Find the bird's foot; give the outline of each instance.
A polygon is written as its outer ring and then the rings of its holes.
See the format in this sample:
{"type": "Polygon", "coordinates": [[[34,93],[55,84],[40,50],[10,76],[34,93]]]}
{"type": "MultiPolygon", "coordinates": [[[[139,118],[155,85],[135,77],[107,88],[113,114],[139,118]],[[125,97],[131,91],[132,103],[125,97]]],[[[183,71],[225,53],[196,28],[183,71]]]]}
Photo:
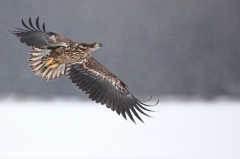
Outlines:
{"type": "Polygon", "coordinates": [[[50,67],[52,69],[57,67],[59,65],[57,64],[53,64],[49,65],[49,69],[50,67]]]}
{"type": "Polygon", "coordinates": [[[55,58],[51,58],[47,60],[46,63],[48,65],[52,63],[54,59],[55,58]]]}

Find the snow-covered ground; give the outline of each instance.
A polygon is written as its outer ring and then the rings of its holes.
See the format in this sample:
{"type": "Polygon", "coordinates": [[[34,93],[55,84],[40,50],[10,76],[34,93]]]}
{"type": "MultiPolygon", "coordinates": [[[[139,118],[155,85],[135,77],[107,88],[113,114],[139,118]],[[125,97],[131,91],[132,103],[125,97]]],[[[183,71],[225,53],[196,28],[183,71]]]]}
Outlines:
{"type": "Polygon", "coordinates": [[[92,102],[66,101],[61,100],[44,102],[38,101],[0,101],[0,158],[63,158],[154,158],[203,159],[236,159],[240,158],[240,102],[222,101],[208,102],[200,101],[196,102],[192,101],[161,101],[153,110],[160,110],[151,114],[154,118],[142,117],[146,124],[139,123],[135,124],[129,120],[125,120],[120,116],[105,107],[92,102]]]}

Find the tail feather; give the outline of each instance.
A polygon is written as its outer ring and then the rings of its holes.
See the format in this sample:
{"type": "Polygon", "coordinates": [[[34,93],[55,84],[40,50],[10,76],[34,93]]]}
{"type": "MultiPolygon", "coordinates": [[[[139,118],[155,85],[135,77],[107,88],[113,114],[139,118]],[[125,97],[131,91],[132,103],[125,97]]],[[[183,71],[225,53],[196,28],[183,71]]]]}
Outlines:
{"type": "Polygon", "coordinates": [[[29,53],[30,55],[29,62],[30,60],[30,65],[29,65],[32,69],[33,72],[35,72],[35,75],[39,76],[42,78],[46,78],[47,81],[52,80],[53,80],[60,77],[60,76],[65,74],[66,70],[66,64],[61,64],[59,65],[55,68],[50,68],[48,64],[46,64],[47,59],[48,60],[51,50],[43,50],[37,49],[39,50],[35,50],[29,53]]]}
{"type": "Polygon", "coordinates": [[[29,61],[38,61],[42,59],[44,57],[42,56],[33,56],[29,58],[29,61]]]}
{"type": "Polygon", "coordinates": [[[52,74],[51,78],[50,76],[51,80],[56,78],[57,76],[57,74],[58,70],[54,69],[52,73],[52,74]]]}
{"type": "Polygon", "coordinates": [[[43,71],[42,76],[41,78],[45,78],[48,74],[51,68],[47,67],[44,68],[47,68],[43,71]]]}
{"type": "Polygon", "coordinates": [[[35,61],[31,62],[29,66],[31,67],[36,66],[37,66],[43,62],[39,60],[40,61],[35,61]]]}
{"type": "Polygon", "coordinates": [[[46,76],[46,79],[52,80],[53,74],[54,69],[51,69],[46,76]]]}

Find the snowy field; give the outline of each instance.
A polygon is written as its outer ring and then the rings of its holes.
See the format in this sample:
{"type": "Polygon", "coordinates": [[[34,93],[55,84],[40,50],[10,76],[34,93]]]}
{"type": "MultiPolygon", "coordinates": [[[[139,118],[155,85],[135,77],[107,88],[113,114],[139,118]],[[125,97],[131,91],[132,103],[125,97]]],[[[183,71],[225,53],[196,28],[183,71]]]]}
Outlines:
{"type": "Polygon", "coordinates": [[[135,124],[129,120],[124,119],[103,106],[92,102],[68,101],[52,101],[47,102],[33,101],[29,102],[25,101],[6,101],[0,101],[0,159],[15,158],[43,159],[46,158],[134,158],[185,159],[240,159],[240,102],[226,101],[211,101],[207,102],[201,101],[196,102],[192,101],[161,101],[159,105],[153,108],[158,112],[150,113],[154,118],[142,117],[146,124],[139,122],[135,124]]]}

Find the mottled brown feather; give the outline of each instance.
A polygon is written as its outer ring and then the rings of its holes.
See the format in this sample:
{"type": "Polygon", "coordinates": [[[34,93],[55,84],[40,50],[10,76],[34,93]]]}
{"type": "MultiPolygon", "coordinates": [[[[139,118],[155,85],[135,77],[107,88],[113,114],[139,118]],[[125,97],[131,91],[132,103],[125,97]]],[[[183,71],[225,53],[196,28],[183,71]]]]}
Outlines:
{"type": "Polygon", "coordinates": [[[146,108],[148,105],[134,97],[128,90],[126,85],[114,74],[107,69],[91,56],[91,52],[96,50],[103,45],[102,44],[94,43],[90,44],[74,42],[58,32],[46,32],[44,22],[41,29],[39,23],[39,19],[37,17],[35,27],[33,24],[31,18],[29,18],[27,26],[22,19],[22,24],[25,29],[16,28],[17,30],[11,32],[19,38],[21,42],[29,46],[32,46],[33,50],[30,54],[30,67],[32,67],[32,71],[37,75],[48,80],[53,80],[60,77],[62,75],[67,74],[72,81],[74,83],[84,92],[89,95],[89,98],[98,103],[104,104],[113,111],[127,119],[127,116],[135,123],[133,115],[138,119],[143,122],[143,121],[138,114],[139,111],[142,115],[150,116],[143,111],[152,111],[146,108]]]}

